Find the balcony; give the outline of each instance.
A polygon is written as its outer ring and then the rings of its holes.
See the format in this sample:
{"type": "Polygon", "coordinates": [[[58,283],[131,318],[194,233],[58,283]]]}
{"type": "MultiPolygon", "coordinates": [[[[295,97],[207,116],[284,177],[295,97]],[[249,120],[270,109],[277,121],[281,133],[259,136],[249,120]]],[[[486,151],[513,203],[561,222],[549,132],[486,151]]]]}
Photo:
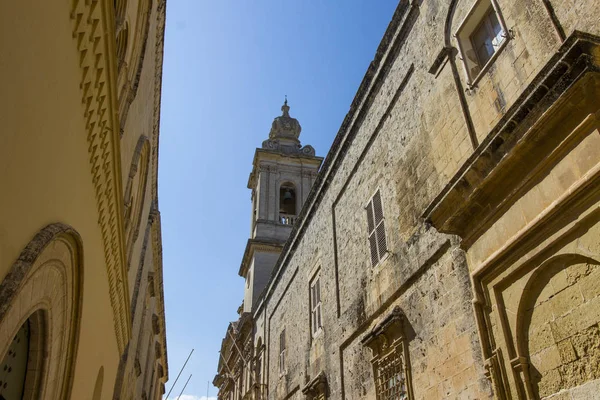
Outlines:
{"type": "Polygon", "coordinates": [[[279,216],[279,223],[285,225],[293,225],[295,222],[297,217],[295,215],[280,213],[279,216]]]}

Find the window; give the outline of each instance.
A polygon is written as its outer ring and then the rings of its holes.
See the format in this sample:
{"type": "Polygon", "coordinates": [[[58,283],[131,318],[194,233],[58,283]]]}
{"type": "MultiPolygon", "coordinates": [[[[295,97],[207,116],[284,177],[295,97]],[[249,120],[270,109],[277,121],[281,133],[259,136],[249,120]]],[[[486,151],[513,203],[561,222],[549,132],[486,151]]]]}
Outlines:
{"type": "Polygon", "coordinates": [[[412,389],[410,383],[410,372],[408,358],[408,345],[404,330],[406,317],[399,307],[395,307],[391,314],[380,323],[361,340],[362,344],[369,347],[373,353],[372,364],[376,396],[377,400],[407,400],[412,398],[412,389]]]}
{"type": "Polygon", "coordinates": [[[284,328],[280,334],[280,342],[279,363],[279,368],[280,374],[284,374],[285,372],[285,352],[286,348],[285,335],[285,330],[284,328]]]}
{"type": "Polygon", "coordinates": [[[310,284],[310,297],[311,319],[311,325],[312,335],[314,336],[318,333],[322,326],[321,313],[321,298],[320,279],[320,275],[318,272],[310,284]]]}
{"type": "Polygon", "coordinates": [[[491,63],[500,50],[503,48],[507,41],[507,30],[505,26],[497,4],[497,0],[478,0],[469,12],[459,27],[455,35],[457,37],[459,48],[469,83],[474,84],[491,63]]]}
{"type": "Polygon", "coordinates": [[[481,67],[486,64],[497,50],[500,44],[503,40],[503,31],[493,8],[490,8],[478,27],[475,30],[471,36],[471,42],[476,54],[478,63],[481,67]]]}
{"type": "Polygon", "coordinates": [[[404,364],[402,350],[398,351],[395,349],[376,362],[374,370],[376,374],[375,378],[376,394],[378,400],[401,400],[408,399],[408,394],[406,386],[406,381],[403,369],[404,364]]]}
{"type": "Polygon", "coordinates": [[[366,208],[369,236],[369,242],[371,257],[371,261],[373,266],[377,265],[383,258],[387,252],[387,246],[385,233],[385,229],[380,191],[378,190],[371,199],[367,205],[366,208]]]}

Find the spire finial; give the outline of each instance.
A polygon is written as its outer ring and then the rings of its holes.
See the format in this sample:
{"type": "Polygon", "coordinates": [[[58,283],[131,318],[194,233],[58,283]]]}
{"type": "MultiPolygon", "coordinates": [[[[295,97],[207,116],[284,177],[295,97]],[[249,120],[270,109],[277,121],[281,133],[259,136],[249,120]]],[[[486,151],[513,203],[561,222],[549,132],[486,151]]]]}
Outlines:
{"type": "Polygon", "coordinates": [[[289,110],[290,108],[287,103],[287,95],[285,95],[285,100],[283,106],[282,105],[281,109],[283,112],[283,116],[289,117],[289,110]]]}

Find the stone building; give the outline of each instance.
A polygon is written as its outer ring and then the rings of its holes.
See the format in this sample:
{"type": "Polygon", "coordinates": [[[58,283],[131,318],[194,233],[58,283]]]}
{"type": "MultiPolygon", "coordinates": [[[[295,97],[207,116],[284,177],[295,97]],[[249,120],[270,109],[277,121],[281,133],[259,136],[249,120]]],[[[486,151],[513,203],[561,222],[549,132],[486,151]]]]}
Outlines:
{"type": "MultiPolygon", "coordinates": [[[[307,196],[297,197],[303,205],[289,232],[280,227],[265,232],[276,243],[265,247],[261,270],[253,273],[253,239],[249,243],[240,272],[248,283],[239,321],[230,324],[223,342],[215,384],[221,399],[455,399],[600,399],[600,81],[600,8],[595,0],[401,0],[328,154],[307,196]],[[288,235],[282,247],[278,232],[288,235]],[[271,270],[265,285],[265,270],[271,270]]],[[[288,182],[278,167],[256,168],[250,179],[255,204],[272,203],[288,182]],[[267,193],[256,188],[258,170],[276,178],[267,193]]],[[[285,222],[271,212],[267,217],[271,225],[285,222]]],[[[282,151],[285,164],[297,159],[282,151]]]]}
{"type": "Polygon", "coordinates": [[[161,399],[167,377],[160,215],[157,197],[157,163],[165,7],[165,0],[81,0],[41,1],[0,1],[0,119],[2,126],[0,142],[0,282],[0,398],[8,400],[25,399],[161,399]]]}

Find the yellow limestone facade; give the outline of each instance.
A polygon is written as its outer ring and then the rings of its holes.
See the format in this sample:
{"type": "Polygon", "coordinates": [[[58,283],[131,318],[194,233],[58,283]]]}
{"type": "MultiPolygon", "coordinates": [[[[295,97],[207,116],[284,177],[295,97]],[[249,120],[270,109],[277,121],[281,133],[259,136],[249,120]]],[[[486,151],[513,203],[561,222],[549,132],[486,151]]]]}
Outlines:
{"type": "Polygon", "coordinates": [[[71,0],[49,1],[22,0],[0,2],[0,192],[0,396],[6,400],[29,399],[160,399],[168,376],[165,333],[160,216],[157,197],[157,164],[165,5],[165,0],[71,0]]]}
{"type": "MultiPolygon", "coordinates": [[[[223,340],[215,384],[221,400],[258,399],[336,399],[409,400],[432,399],[546,399],[559,400],[600,399],[600,8],[597,0],[401,0],[328,154],[319,169],[307,196],[290,196],[293,174],[312,176],[289,166],[301,163],[293,152],[266,141],[256,154],[249,186],[253,197],[253,229],[239,273],[247,282],[239,319],[228,326],[223,340]],[[291,215],[285,200],[297,198],[300,205],[299,215],[291,215]],[[255,226],[269,226],[258,244],[255,226]],[[279,205],[274,213],[264,213],[265,204],[279,205]]],[[[272,127],[296,125],[283,114],[272,127]]]]}

